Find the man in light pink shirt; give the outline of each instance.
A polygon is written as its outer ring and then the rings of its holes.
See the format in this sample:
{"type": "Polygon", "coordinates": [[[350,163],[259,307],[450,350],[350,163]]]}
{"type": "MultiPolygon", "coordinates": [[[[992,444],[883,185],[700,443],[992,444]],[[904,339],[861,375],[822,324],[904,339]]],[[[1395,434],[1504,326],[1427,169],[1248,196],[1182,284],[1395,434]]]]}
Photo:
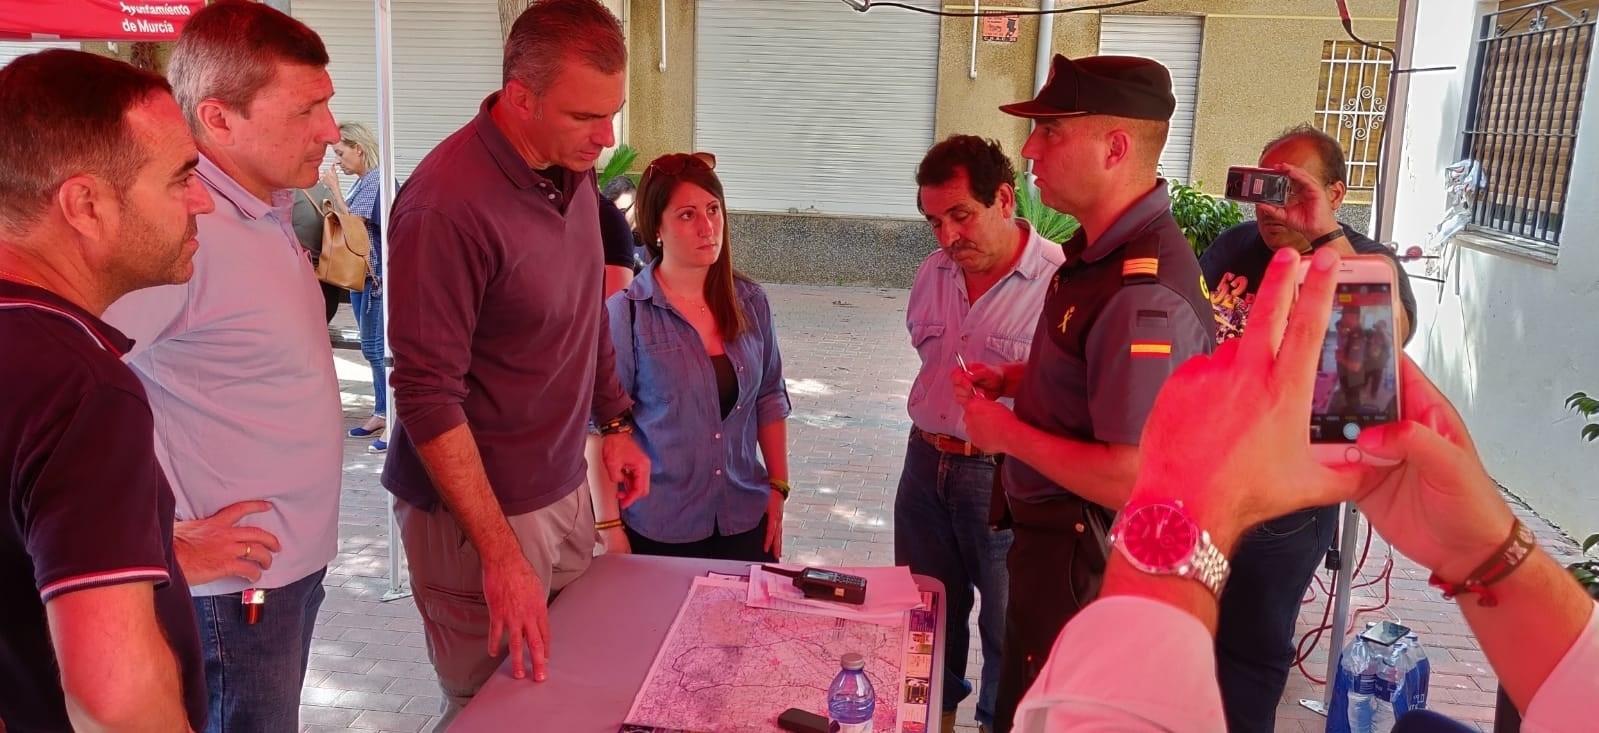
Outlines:
{"type": "Polygon", "coordinates": [[[1113,730],[1222,731],[1225,725],[1215,674],[1214,637],[1226,561],[1241,535],[1258,522],[1306,507],[1354,500],[1378,532],[1402,552],[1433,571],[1434,583],[1449,587],[1510,698],[1526,713],[1522,730],[1544,732],[1591,730],[1588,702],[1599,684],[1599,607],[1562,567],[1533,543],[1482,466],[1459,415],[1411,361],[1403,361],[1403,422],[1370,429],[1360,436],[1363,464],[1328,468],[1313,458],[1307,430],[1316,369],[1332,307],[1338,253],[1319,250],[1295,305],[1295,286],[1300,257],[1290,250],[1277,253],[1258,294],[1251,329],[1211,357],[1196,359],[1171,379],[1154,408],[1143,438],[1144,458],[1130,499],[1111,534],[1114,548],[1101,597],[1067,625],[1017,713],[1018,731],[1113,730]],[[1218,403],[1246,407],[1219,413],[1206,407],[1218,403]],[[1298,492],[1281,492],[1283,485],[1301,486],[1298,492]]]}

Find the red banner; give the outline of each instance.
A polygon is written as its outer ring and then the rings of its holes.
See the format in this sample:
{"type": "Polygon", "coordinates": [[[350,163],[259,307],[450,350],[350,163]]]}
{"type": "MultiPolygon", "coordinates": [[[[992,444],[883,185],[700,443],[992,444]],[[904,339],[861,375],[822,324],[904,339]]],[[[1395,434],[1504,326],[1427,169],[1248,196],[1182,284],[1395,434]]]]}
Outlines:
{"type": "Polygon", "coordinates": [[[0,0],[0,39],[143,41],[168,41],[176,39],[187,21],[205,5],[205,0],[0,0]]]}

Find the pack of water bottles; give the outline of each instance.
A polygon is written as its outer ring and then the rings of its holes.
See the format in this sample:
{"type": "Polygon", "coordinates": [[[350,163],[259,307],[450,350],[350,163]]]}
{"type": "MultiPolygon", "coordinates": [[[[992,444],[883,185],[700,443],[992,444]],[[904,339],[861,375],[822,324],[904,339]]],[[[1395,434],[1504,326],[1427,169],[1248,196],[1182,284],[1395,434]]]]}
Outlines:
{"type": "Polygon", "coordinates": [[[1326,729],[1327,733],[1388,733],[1400,717],[1412,710],[1426,708],[1431,667],[1418,636],[1405,626],[1389,622],[1369,623],[1365,632],[1354,637],[1341,652],[1326,729]]]}

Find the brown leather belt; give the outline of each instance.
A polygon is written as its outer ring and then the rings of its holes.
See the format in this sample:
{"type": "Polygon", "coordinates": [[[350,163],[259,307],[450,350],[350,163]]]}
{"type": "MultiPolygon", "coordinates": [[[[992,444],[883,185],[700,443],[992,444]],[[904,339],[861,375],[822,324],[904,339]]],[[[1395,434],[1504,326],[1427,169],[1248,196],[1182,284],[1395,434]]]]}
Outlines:
{"type": "Polygon", "coordinates": [[[975,458],[985,458],[992,459],[994,455],[980,451],[971,443],[952,436],[925,431],[913,425],[913,435],[918,436],[937,450],[943,453],[975,458]]]}

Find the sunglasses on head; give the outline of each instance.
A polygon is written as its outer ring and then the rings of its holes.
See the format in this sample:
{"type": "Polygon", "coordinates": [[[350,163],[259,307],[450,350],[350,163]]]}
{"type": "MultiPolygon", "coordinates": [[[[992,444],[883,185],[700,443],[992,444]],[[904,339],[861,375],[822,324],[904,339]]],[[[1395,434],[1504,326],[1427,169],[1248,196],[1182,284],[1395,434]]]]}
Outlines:
{"type": "Polygon", "coordinates": [[[662,175],[675,176],[680,175],[690,169],[714,170],[717,161],[713,154],[704,152],[678,153],[664,155],[651,162],[645,171],[645,175],[655,172],[662,175]]]}

